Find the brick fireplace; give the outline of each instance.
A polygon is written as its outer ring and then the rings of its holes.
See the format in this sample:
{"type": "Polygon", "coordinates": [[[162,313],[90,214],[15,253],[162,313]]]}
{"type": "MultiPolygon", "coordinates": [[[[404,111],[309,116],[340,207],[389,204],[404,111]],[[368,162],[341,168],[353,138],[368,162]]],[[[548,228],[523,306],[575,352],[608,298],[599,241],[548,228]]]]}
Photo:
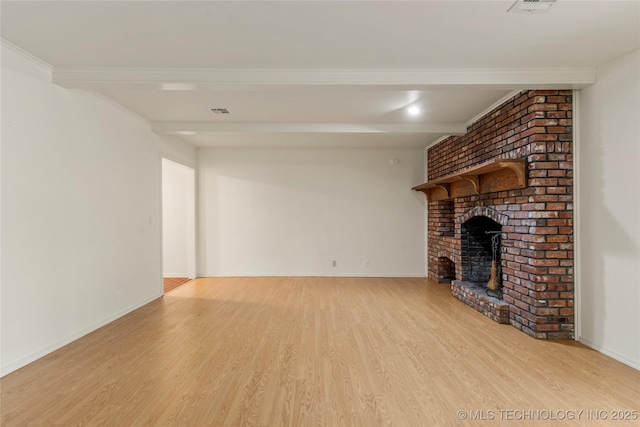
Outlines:
{"type": "Polygon", "coordinates": [[[572,338],[574,329],[574,302],[572,102],[572,90],[522,91],[471,125],[465,135],[449,137],[428,149],[428,182],[414,189],[426,192],[428,199],[428,251],[429,277],[443,283],[451,283],[453,295],[495,321],[509,324],[534,337],[547,339],[572,338]],[[491,273],[491,260],[496,260],[500,293],[487,293],[483,286],[491,273]],[[492,253],[488,237],[499,234],[497,258],[492,253]]]}

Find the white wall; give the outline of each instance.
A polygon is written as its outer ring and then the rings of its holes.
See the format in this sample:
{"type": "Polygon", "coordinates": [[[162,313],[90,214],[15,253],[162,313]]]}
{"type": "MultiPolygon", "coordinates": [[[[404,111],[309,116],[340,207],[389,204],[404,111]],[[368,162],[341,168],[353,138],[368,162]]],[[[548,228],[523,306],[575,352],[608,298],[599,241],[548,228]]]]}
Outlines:
{"type": "Polygon", "coordinates": [[[160,217],[161,199],[160,140],[150,132],[149,126],[121,109],[86,92],[63,89],[50,83],[50,70],[3,46],[1,78],[2,126],[1,191],[2,195],[1,288],[1,371],[3,375],[12,371],[161,295],[161,238],[160,217]]]}
{"type": "Polygon", "coordinates": [[[163,277],[195,277],[195,196],[194,169],[167,159],[162,160],[162,196],[163,252],[163,277]]]}
{"type": "Polygon", "coordinates": [[[423,181],[423,150],[355,149],[216,149],[200,149],[198,153],[199,223],[199,276],[269,275],[402,276],[425,276],[424,224],[425,202],[423,194],[410,189],[423,181]],[[395,166],[390,164],[392,158],[401,162],[395,166]],[[337,260],[337,266],[332,268],[332,260],[337,260]],[[369,262],[368,269],[363,266],[364,260],[369,262]]]}
{"type": "Polygon", "coordinates": [[[640,370],[640,131],[640,50],[599,67],[597,75],[597,83],[579,92],[579,126],[578,167],[580,171],[578,201],[580,246],[579,275],[578,289],[580,310],[579,339],[578,340],[640,370]]]}

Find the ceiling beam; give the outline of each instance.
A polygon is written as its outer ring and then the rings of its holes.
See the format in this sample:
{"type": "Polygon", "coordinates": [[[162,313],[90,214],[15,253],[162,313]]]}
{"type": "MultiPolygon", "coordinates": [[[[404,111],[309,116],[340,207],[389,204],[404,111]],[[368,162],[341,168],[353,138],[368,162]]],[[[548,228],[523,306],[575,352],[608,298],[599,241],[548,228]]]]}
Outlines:
{"type": "Polygon", "coordinates": [[[595,83],[596,73],[595,68],[562,68],[558,69],[457,69],[453,70],[439,69],[392,69],[382,70],[362,69],[324,70],[302,69],[281,70],[271,69],[216,70],[192,69],[54,69],[52,73],[52,81],[62,87],[88,89],[110,87],[149,87],[162,90],[240,90],[244,88],[253,90],[260,87],[285,86],[354,86],[358,87],[375,86],[408,87],[415,89],[448,86],[478,86],[494,89],[579,89],[595,83]]]}
{"type": "Polygon", "coordinates": [[[373,123],[369,124],[347,123],[223,123],[201,122],[153,122],[151,125],[152,131],[158,134],[169,134],[180,135],[217,132],[238,133],[375,133],[408,134],[440,133],[450,135],[460,135],[466,133],[466,123],[418,123],[414,124],[394,123],[373,123]]]}

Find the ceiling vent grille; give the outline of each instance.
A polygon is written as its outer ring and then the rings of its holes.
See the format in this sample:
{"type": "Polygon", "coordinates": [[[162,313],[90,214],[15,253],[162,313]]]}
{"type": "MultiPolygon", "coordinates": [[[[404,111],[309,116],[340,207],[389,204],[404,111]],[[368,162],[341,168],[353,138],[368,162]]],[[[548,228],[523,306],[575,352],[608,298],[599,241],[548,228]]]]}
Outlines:
{"type": "Polygon", "coordinates": [[[230,114],[230,111],[226,108],[211,108],[210,111],[214,114],[219,115],[223,115],[230,114]]]}
{"type": "Polygon", "coordinates": [[[515,13],[537,13],[546,12],[557,0],[517,0],[508,10],[508,12],[515,13]]]}

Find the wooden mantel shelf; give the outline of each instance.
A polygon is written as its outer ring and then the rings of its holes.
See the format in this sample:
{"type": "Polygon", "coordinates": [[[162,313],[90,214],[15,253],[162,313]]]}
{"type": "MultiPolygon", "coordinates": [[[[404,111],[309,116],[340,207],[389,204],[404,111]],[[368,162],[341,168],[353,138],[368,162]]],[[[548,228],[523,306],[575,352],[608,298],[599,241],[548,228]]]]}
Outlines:
{"type": "Polygon", "coordinates": [[[526,166],[525,159],[495,159],[428,182],[414,187],[413,190],[424,192],[428,200],[433,201],[444,200],[484,193],[517,189],[526,187],[526,166]]]}

